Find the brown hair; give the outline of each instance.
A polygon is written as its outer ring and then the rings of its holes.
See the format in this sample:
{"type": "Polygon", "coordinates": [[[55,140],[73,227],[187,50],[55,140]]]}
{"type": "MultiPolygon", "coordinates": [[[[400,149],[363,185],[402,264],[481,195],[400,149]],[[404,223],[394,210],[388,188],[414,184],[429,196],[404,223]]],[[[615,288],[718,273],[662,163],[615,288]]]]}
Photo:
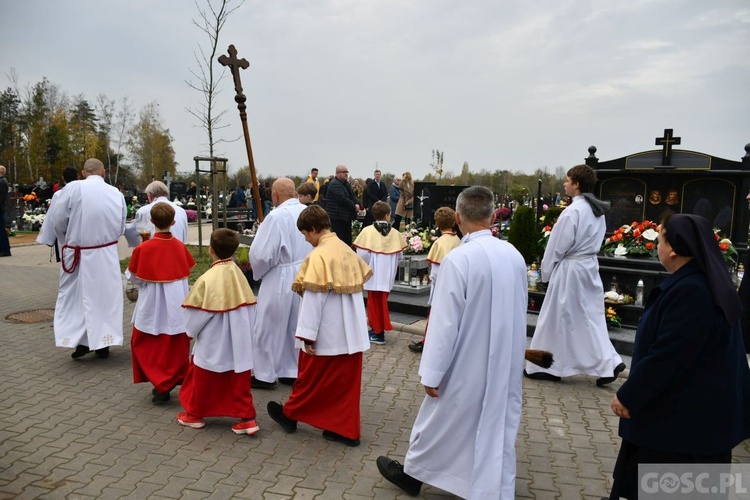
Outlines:
{"type": "Polygon", "coordinates": [[[301,212],[297,220],[297,227],[299,231],[313,231],[320,232],[331,227],[331,223],[330,218],[325,209],[318,205],[310,205],[301,212]]]}
{"type": "Polygon", "coordinates": [[[212,232],[210,239],[210,246],[213,250],[214,254],[220,259],[229,259],[235,252],[239,245],[239,232],[224,228],[219,228],[212,232]]]}
{"type": "Polygon", "coordinates": [[[314,198],[318,192],[313,183],[306,182],[301,184],[296,190],[299,197],[300,196],[308,195],[314,198]]]}
{"type": "Polygon", "coordinates": [[[389,215],[391,211],[390,206],[386,203],[382,201],[378,201],[372,205],[371,210],[372,215],[375,220],[383,220],[389,215]]]}
{"type": "Polygon", "coordinates": [[[596,172],[590,167],[584,164],[575,166],[568,170],[567,175],[570,179],[572,183],[578,183],[580,192],[583,193],[590,193],[594,190],[597,180],[596,172]]]}
{"type": "Polygon", "coordinates": [[[160,202],[153,205],[150,211],[151,220],[155,227],[160,230],[165,230],[170,227],[175,218],[175,209],[169,204],[164,202],[160,202]]]}
{"type": "Polygon", "coordinates": [[[441,207],[437,209],[434,215],[434,219],[437,227],[442,231],[449,231],[454,227],[455,223],[455,211],[448,207],[441,207]]]}

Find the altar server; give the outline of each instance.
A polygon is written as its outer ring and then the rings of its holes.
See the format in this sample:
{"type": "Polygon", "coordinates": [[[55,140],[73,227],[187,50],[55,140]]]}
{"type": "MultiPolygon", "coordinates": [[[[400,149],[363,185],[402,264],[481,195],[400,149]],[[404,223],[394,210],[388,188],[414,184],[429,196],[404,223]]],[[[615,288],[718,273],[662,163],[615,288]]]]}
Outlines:
{"type": "Polygon", "coordinates": [[[126,210],[126,205],[122,194],[115,188],[105,183],[104,178],[106,172],[101,160],[92,158],[85,161],[82,173],[85,180],[71,183],[59,193],[55,203],[51,205],[46,217],[45,231],[40,233],[37,242],[52,246],[57,238],[61,247],[61,263],[60,280],[53,324],[56,346],[76,349],[70,356],[77,359],[94,350],[99,358],[108,358],[110,345],[122,345],[123,287],[117,247],[118,238],[124,233],[126,210]]]}
{"type": "Polygon", "coordinates": [[[212,267],[197,280],[183,303],[188,336],[195,339],[191,361],[179,395],[180,401],[185,411],[178,414],[177,419],[181,425],[197,429],[205,426],[204,417],[235,417],[241,420],[232,426],[232,431],[237,434],[253,434],[258,432],[250,382],[252,365],[252,333],[255,320],[255,297],[245,277],[231,258],[239,245],[239,236],[237,232],[222,227],[211,234],[209,253],[213,260],[212,267]]]}
{"type": "Polygon", "coordinates": [[[322,429],[324,438],[351,446],[360,445],[360,401],[363,354],[369,347],[366,320],[362,291],[365,283],[373,274],[365,262],[332,232],[330,219],[324,208],[313,204],[302,212],[297,222],[298,228],[314,248],[304,261],[294,281],[293,289],[302,295],[296,333],[299,345],[305,348],[300,354],[298,378],[285,405],[272,401],[267,404],[269,415],[287,432],[295,432],[299,420],[322,429]]]}
{"type": "Polygon", "coordinates": [[[190,339],[187,335],[183,312],[180,307],[188,292],[188,278],[195,261],[185,245],[171,234],[170,229],[175,223],[175,210],[169,203],[159,202],[151,206],[150,220],[156,229],[153,238],[135,247],[125,276],[138,287],[138,299],[132,317],[133,328],[131,346],[134,383],[149,382],[154,385],[152,403],[169,402],[171,389],[182,383],[186,373],[189,359],[190,339]]]}
{"type": "Polygon", "coordinates": [[[297,218],[306,207],[297,200],[294,182],[287,178],[280,178],[273,183],[271,196],[275,207],[266,217],[258,229],[250,249],[250,262],[255,280],[262,280],[258,296],[257,321],[254,331],[254,359],[253,388],[274,388],[277,378],[283,383],[291,385],[297,376],[299,349],[295,347],[294,337],[300,300],[299,295],[292,290],[291,286],[302,262],[312,248],[297,228],[297,218]]]}
{"type": "Polygon", "coordinates": [[[461,245],[454,249],[442,260],[439,279],[433,296],[431,316],[419,372],[426,394],[413,427],[404,466],[388,457],[379,457],[376,463],[383,476],[412,495],[417,495],[424,482],[464,498],[514,498],[516,465],[515,444],[522,411],[522,376],[525,345],[527,295],[525,262],[519,252],[510,244],[492,236],[490,226],[494,219],[493,194],[487,187],[473,186],[461,191],[456,204],[456,221],[464,236],[461,245]],[[498,304],[502,304],[502,311],[494,315],[498,304]]]}
{"type": "Polygon", "coordinates": [[[527,363],[526,376],[535,379],[557,381],[564,377],[581,374],[597,377],[597,385],[602,386],[614,381],[625,366],[609,339],[603,304],[604,297],[597,256],[605,235],[605,214],[609,209],[609,203],[602,202],[591,194],[597,182],[596,171],[585,165],[578,165],[568,171],[564,187],[566,194],[574,200],[561,214],[551,233],[542,261],[541,280],[549,283],[530,348],[551,351],[555,357],[554,365],[545,371],[532,363],[527,363]]]}
{"type": "Polygon", "coordinates": [[[394,283],[399,264],[403,257],[403,250],[407,245],[399,232],[390,226],[390,208],[388,204],[382,201],[377,201],[371,206],[369,211],[374,219],[374,223],[362,230],[353,244],[359,256],[369,265],[373,272],[373,277],[365,283],[365,289],[368,293],[367,298],[367,313],[370,326],[369,337],[370,342],[376,344],[385,344],[385,330],[392,330],[387,300],[394,283]]]}

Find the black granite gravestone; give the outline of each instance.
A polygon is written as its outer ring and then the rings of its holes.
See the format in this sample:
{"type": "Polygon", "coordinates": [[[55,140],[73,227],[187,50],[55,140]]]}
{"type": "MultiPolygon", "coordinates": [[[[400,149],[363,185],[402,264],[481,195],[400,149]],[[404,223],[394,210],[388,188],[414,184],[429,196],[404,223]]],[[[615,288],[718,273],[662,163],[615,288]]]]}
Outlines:
{"type": "Polygon", "coordinates": [[[181,199],[185,197],[187,192],[187,184],[184,182],[174,182],[174,181],[170,183],[169,191],[170,189],[170,194],[169,198],[173,201],[177,198],[181,199]]]}
{"type": "Polygon", "coordinates": [[[442,185],[426,182],[415,182],[414,218],[422,221],[423,226],[430,226],[434,224],[434,214],[437,209],[444,206],[450,207],[455,210],[456,200],[461,191],[469,186],[442,185]]]}

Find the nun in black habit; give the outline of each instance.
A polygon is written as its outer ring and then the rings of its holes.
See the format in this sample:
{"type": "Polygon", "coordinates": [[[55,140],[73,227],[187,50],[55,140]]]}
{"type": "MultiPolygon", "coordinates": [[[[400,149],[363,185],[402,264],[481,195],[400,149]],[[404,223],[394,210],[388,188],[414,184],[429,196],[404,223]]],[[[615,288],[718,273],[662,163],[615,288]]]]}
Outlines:
{"type": "Polygon", "coordinates": [[[740,322],[742,307],[708,220],[697,215],[677,214],[664,221],[658,237],[658,254],[661,263],[671,275],[650,293],[637,330],[630,375],[611,402],[612,411],[620,418],[619,433],[622,443],[613,474],[614,482],[610,498],[638,498],[638,464],[669,463],[730,463],[733,447],[750,436],[750,372],[743,344],[740,322]]]}

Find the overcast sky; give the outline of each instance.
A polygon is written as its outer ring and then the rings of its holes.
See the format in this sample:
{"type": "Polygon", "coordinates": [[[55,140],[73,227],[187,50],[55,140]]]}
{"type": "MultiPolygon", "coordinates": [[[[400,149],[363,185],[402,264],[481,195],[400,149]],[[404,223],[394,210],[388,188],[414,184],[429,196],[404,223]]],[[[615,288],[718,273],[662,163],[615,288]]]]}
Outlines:
{"type": "MultiPolygon", "coordinates": [[[[597,145],[599,159],[608,160],[656,147],[653,140],[669,127],[682,139],[681,148],[739,161],[750,138],[750,3],[746,0],[528,0],[524,1],[458,0],[248,0],[228,20],[219,40],[223,51],[232,43],[251,66],[242,72],[255,163],[261,175],[304,175],[315,165],[327,176],[337,164],[347,164],[354,177],[370,177],[376,163],[382,171],[400,174],[408,169],[417,179],[429,173],[432,149],[444,150],[445,169],[458,174],[465,160],[473,171],[504,169],[529,172],[541,167],[571,166],[583,162],[589,145],[597,145]]],[[[191,171],[194,156],[207,154],[206,135],[184,107],[197,105],[201,95],[187,86],[198,42],[205,44],[204,36],[191,22],[198,10],[190,0],[1,0],[0,5],[0,89],[11,84],[7,76],[13,67],[22,85],[33,85],[45,76],[71,96],[83,93],[93,106],[99,92],[117,100],[128,95],[138,108],[152,101],[158,102],[162,119],[172,134],[179,171],[191,171]]],[[[242,136],[231,77],[222,82],[221,106],[226,110],[224,139],[242,136]]],[[[243,141],[219,146],[217,153],[229,158],[230,171],[248,164],[243,141]]]]}

